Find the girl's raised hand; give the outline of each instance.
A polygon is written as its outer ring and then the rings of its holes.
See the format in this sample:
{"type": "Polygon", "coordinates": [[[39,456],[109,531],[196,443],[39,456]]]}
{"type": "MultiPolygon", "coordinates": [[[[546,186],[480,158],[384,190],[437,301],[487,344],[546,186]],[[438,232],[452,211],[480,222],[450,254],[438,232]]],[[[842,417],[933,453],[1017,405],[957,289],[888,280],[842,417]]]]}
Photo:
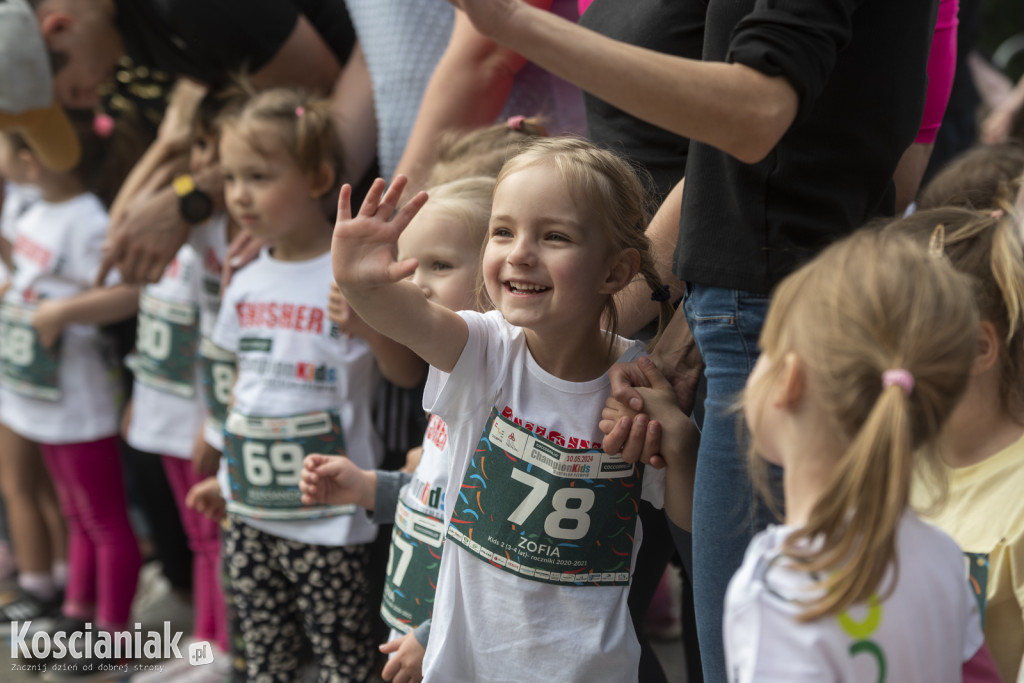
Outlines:
{"type": "Polygon", "coordinates": [[[380,178],[374,181],[357,215],[353,217],[351,211],[351,187],[347,184],[343,186],[339,197],[338,214],[332,241],[332,263],[334,279],[342,287],[369,288],[397,282],[411,275],[418,264],[413,258],[397,262],[397,238],[428,199],[426,193],[420,192],[396,213],[395,209],[407,182],[406,176],[398,175],[385,193],[385,181],[380,178]]]}
{"type": "Polygon", "coordinates": [[[320,504],[337,505],[356,504],[372,511],[375,502],[376,474],[362,469],[345,456],[333,455],[311,454],[304,459],[299,485],[302,503],[306,505],[320,504]]]}

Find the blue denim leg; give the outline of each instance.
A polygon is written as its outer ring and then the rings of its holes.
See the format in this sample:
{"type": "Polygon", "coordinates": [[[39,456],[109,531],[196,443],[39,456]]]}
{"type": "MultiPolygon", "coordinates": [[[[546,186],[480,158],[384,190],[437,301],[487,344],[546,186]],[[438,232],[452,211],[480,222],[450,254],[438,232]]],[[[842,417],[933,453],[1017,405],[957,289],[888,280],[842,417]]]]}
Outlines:
{"type": "Polygon", "coordinates": [[[746,463],[747,443],[742,417],[733,407],[757,359],[759,335],[766,316],[769,296],[695,284],[689,288],[683,304],[686,317],[706,366],[707,392],[703,430],[697,465],[693,512],[693,581],[697,628],[705,679],[710,683],[723,683],[727,680],[722,639],[724,597],[729,580],[740,565],[747,545],[753,535],[771,520],[762,506],[756,505],[746,463]]]}

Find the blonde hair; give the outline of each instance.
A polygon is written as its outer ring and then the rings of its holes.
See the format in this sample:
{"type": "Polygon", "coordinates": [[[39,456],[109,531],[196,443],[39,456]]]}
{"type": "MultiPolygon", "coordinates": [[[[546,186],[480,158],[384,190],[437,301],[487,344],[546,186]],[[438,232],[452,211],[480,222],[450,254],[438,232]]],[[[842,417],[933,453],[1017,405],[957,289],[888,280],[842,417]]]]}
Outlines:
{"type": "MultiPolygon", "coordinates": [[[[471,239],[482,251],[486,239],[495,182],[493,177],[468,177],[439,185],[430,189],[427,206],[433,210],[444,212],[462,223],[471,239]]],[[[483,311],[490,309],[490,305],[483,288],[478,260],[475,291],[476,309],[483,311]]]]}
{"type": "Polygon", "coordinates": [[[333,182],[325,195],[339,188],[343,169],[341,145],[332,120],[329,101],[297,88],[278,87],[252,93],[245,101],[230,107],[219,120],[221,128],[230,127],[245,138],[254,150],[266,154],[267,146],[252,128],[253,123],[270,123],[274,125],[286,150],[304,173],[317,174],[327,167],[333,174],[333,182]]]}
{"type": "Polygon", "coordinates": [[[944,207],[916,213],[887,225],[886,230],[905,234],[922,244],[928,244],[937,226],[942,226],[944,252],[956,270],[971,277],[977,285],[972,289],[981,319],[992,323],[1001,335],[999,355],[1001,400],[1003,409],[1019,420],[1024,418],[1024,243],[1018,218],[1010,208],[986,212],[954,207],[944,207]]]}
{"type": "MultiPolygon", "coordinates": [[[[908,505],[912,477],[917,473],[940,479],[941,459],[938,449],[939,432],[965,389],[975,351],[978,318],[967,278],[905,236],[864,229],[829,248],[780,284],[771,304],[761,336],[761,346],[769,359],[780,359],[791,351],[801,360],[828,422],[826,426],[842,447],[824,491],[814,505],[806,524],[788,536],[783,551],[808,573],[824,573],[822,596],[808,601],[800,618],[804,622],[840,612],[877,594],[888,569],[897,574],[895,541],[899,522],[908,505]],[[915,380],[911,390],[883,383],[883,373],[890,369],[906,369],[915,380]]],[[[752,474],[761,494],[770,497],[763,460],[751,459],[752,474]]],[[[745,397],[782,372],[784,363],[774,362],[764,378],[746,390],[745,397]]]]}
{"type": "MultiPolygon", "coordinates": [[[[583,139],[571,137],[538,138],[525,145],[518,154],[505,163],[497,177],[496,188],[509,175],[540,164],[552,164],[564,181],[577,210],[587,209],[596,219],[608,240],[612,251],[636,250],[641,257],[637,275],[644,279],[653,292],[660,292],[663,286],[655,267],[651,244],[645,233],[650,217],[650,197],[633,167],[613,152],[602,149],[583,139]]],[[[655,344],[674,312],[670,301],[660,301],[659,332],[650,345],[655,344]]],[[[618,317],[613,295],[607,295],[605,313],[611,332],[616,332],[618,317]]]]}
{"type": "Polygon", "coordinates": [[[431,171],[427,184],[428,188],[468,176],[496,176],[502,166],[509,157],[514,155],[521,145],[538,137],[546,137],[547,133],[540,119],[536,117],[513,117],[509,121],[467,132],[454,130],[443,133],[439,143],[437,160],[431,171]]]}

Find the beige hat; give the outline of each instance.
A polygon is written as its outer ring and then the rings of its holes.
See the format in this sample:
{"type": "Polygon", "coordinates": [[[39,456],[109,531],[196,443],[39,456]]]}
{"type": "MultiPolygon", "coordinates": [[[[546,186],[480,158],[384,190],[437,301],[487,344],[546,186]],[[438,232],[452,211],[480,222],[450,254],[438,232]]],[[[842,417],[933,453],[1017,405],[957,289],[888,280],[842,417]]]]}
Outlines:
{"type": "Polygon", "coordinates": [[[61,106],[54,101],[51,66],[35,15],[25,0],[0,0],[0,130],[14,130],[20,133],[45,165],[55,170],[67,170],[77,165],[80,155],[79,141],[61,106]]]}

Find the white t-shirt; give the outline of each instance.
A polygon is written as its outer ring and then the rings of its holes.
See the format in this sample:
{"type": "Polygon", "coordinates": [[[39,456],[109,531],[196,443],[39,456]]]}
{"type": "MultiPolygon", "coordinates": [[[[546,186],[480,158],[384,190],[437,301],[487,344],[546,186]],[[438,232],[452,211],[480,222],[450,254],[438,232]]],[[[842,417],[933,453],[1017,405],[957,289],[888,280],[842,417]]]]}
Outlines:
{"type": "Polygon", "coordinates": [[[797,601],[811,596],[813,580],[807,573],[792,568],[781,554],[783,542],[793,528],[773,525],[753,538],[743,563],[731,581],[725,598],[724,641],[730,683],[765,682],[879,681],[884,668],[886,680],[904,683],[959,683],[962,679],[962,664],[974,656],[983,643],[977,605],[968,585],[964,558],[954,541],[940,530],[924,522],[908,510],[899,525],[897,540],[898,581],[893,592],[875,607],[856,606],[839,617],[826,617],[806,624],[795,621],[802,608],[797,601]]]}
{"type": "Polygon", "coordinates": [[[25,438],[47,444],[88,442],[115,435],[118,431],[118,410],[121,399],[118,377],[119,365],[111,345],[95,325],[70,325],[63,332],[58,353],[49,357],[56,372],[37,373],[46,353],[35,343],[36,337],[27,322],[33,306],[43,299],[66,299],[92,288],[101,260],[101,247],[106,235],[108,216],[102,204],[93,194],[82,194],[59,204],[38,200],[17,220],[13,256],[16,272],[12,275],[10,288],[4,298],[5,316],[16,311],[21,323],[5,324],[6,336],[3,348],[5,367],[17,361],[40,378],[45,374],[57,381],[18,383],[18,392],[5,372],[0,402],[0,420],[25,438]]]}
{"type": "Polygon", "coordinates": [[[444,505],[449,471],[449,445],[447,425],[439,416],[431,414],[422,444],[422,454],[411,479],[399,491],[381,610],[382,619],[392,627],[389,640],[393,640],[431,618],[445,532],[444,525],[444,505]]]}
{"type": "Polygon", "coordinates": [[[126,440],[132,447],[141,451],[190,459],[197,431],[202,427],[205,411],[202,403],[196,359],[199,329],[198,301],[200,280],[198,259],[192,247],[187,244],[182,246],[157,283],[143,288],[142,293],[135,355],[130,357],[135,374],[131,417],[126,440]]]}
{"type": "Polygon", "coordinates": [[[205,405],[207,413],[204,423],[204,437],[207,443],[218,451],[223,451],[223,415],[227,404],[223,399],[228,395],[235,376],[233,360],[219,354],[210,341],[220,308],[221,300],[221,279],[222,267],[229,245],[226,212],[213,215],[208,221],[192,228],[188,243],[198,256],[200,271],[199,300],[201,340],[200,347],[200,370],[204,388],[205,405]]]}
{"type": "MultiPolygon", "coordinates": [[[[369,346],[361,340],[345,337],[327,317],[329,286],[332,280],[330,252],[304,262],[280,262],[264,250],[257,260],[235,275],[226,291],[212,339],[219,347],[237,354],[238,376],[232,393],[234,404],[226,429],[238,418],[277,418],[303,416],[329,410],[339,418],[347,456],[362,469],[376,469],[383,459],[383,448],[373,428],[371,408],[380,375],[369,346]]],[[[250,508],[239,519],[266,532],[306,543],[335,546],[373,541],[377,528],[362,513],[312,519],[255,519],[250,508]]],[[[239,486],[244,480],[251,491],[275,489],[274,495],[297,492],[297,473],[301,466],[301,453],[281,451],[277,456],[271,447],[267,454],[275,469],[272,478],[253,457],[250,465],[231,472],[231,488],[224,492],[232,512],[243,510],[239,486]],[[259,484],[266,473],[271,482],[259,484]]],[[[334,442],[324,445],[325,452],[334,442]]]]}
{"type": "MultiPolygon", "coordinates": [[[[424,408],[447,422],[451,461],[445,508],[448,535],[442,559],[432,627],[424,664],[425,681],[439,683],[540,680],[636,682],[640,650],[627,608],[628,583],[642,534],[635,507],[641,477],[619,457],[601,454],[598,421],[611,387],[607,374],[588,382],[568,382],[545,372],[532,357],[522,329],[511,325],[497,313],[460,312],[470,329],[467,344],[450,375],[431,369],[424,395],[424,408]],[[501,545],[488,547],[493,537],[501,545]]],[[[664,487],[663,473],[645,468],[641,496],[661,507],[664,487]]],[[[631,345],[620,360],[633,360],[643,352],[640,345],[631,345]]]]}

